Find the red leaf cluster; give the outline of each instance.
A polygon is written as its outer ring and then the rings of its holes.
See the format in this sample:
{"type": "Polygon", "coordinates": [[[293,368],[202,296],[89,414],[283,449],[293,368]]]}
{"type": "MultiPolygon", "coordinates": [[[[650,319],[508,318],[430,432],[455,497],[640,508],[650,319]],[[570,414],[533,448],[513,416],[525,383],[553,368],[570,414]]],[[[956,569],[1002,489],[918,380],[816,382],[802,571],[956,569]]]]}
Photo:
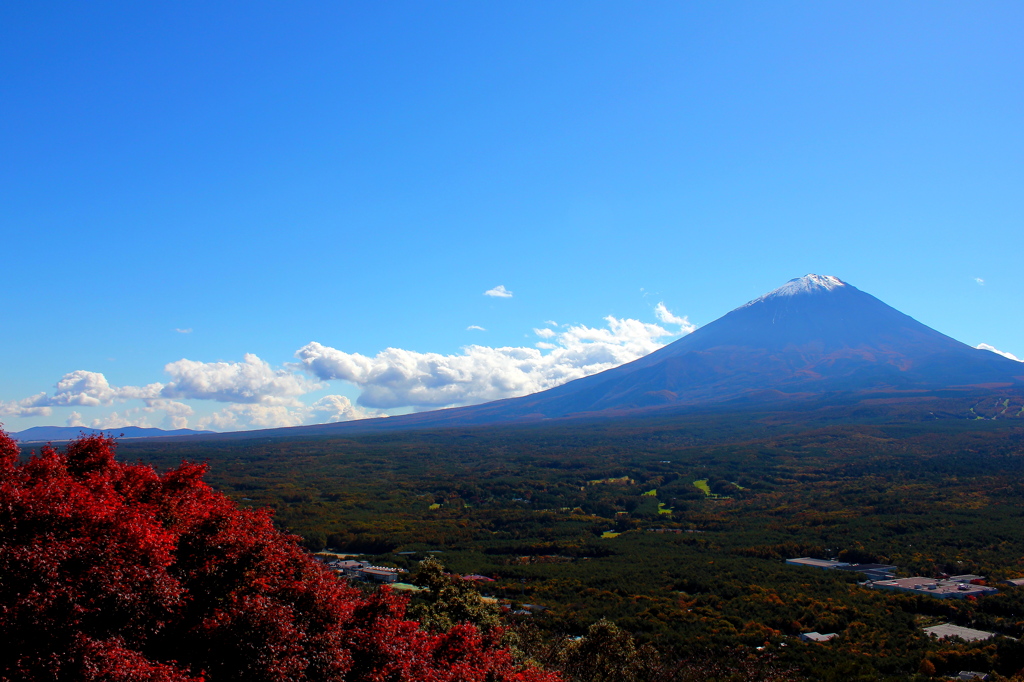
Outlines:
{"type": "Polygon", "coordinates": [[[62,452],[49,446],[22,462],[17,444],[0,432],[0,680],[206,681],[235,680],[343,680],[357,682],[557,682],[558,675],[520,666],[497,642],[498,633],[484,635],[471,625],[459,626],[446,633],[427,633],[405,615],[406,601],[384,588],[369,597],[340,582],[290,538],[273,529],[268,511],[243,510],[203,482],[205,466],[187,463],[163,475],[144,465],[130,465],[114,460],[114,439],[91,435],[73,442],[62,452]]]}

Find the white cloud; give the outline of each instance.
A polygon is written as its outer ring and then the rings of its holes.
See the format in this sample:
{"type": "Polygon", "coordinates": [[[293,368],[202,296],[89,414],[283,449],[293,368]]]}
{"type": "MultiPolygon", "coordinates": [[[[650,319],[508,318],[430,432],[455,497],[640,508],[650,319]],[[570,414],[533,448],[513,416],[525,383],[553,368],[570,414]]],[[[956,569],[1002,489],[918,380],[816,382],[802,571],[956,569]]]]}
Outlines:
{"type": "Polygon", "coordinates": [[[533,347],[491,347],[471,344],[455,354],[423,353],[390,347],[372,357],[347,352],[312,342],[294,353],[299,362],[277,368],[253,354],[246,354],[240,362],[205,362],[183,359],[165,365],[168,381],[140,386],[113,386],[103,373],[79,370],[63,375],[50,395],[44,392],[19,400],[0,403],[0,414],[18,417],[50,416],[54,408],[94,408],[129,402],[128,406],[88,420],[78,409],[69,412],[67,425],[110,428],[159,425],[163,428],[211,428],[216,430],[288,426],[384,416],[383,410],[404,408],[423,409],[476,403],[537,392],[632,361],[661,347],[666,341],[693,328],[685,319],[676,317],[661,307],[656,310],[660,320],[681,326],[679,332],[633,319],[606,318],[604,327],[564,326],[558,329],[538,328],[533,331],[542,339],[533,347]],[[328,395],[311,402],[300,399],[333,379],[351,382],[362,390],[355,406],[346,396],[328,395]],[[219,410],[198,417],[191,401],[208,401],[225,403],[219,410]]]}
{"type": "Polygon", "coordinates": [[[140,415],[138,410],[128,410],[123,416],[115,411],[104,417],[93,419],[90,425],[93,429],[114,430],[131,426],[146,428],[152,428],[152,424],[148,421],[146,417],[140,415]]]}
{"type": "Polygon", "coordinates": [[[545,321],[545,324],[550,326],[555,327],[559,326],[558,323],[552,320],[549,320],[545,321]]]}
{"type": "Polygon", "coordinates": [[[696,329],[696,325],[690,322],[687,317],[679,317],[671,313],[667,308],[663,302],[659,302],[655,307],[655,316],[663,323],[668,324],[679,325],[683,333],[690,333],[696,329]]]}
{"type": "Polygon", "coordinates": [[[4,416],[23,417],[49,416],[52,412],[52,408],[48,406],[46,402],[47,398],[46,394],[41,392],[30,397],[14,401],[0,401],[0,415],[4,416]]]}
{"type": "Polygon", "coordinates": [[[84,370],[77,370],[63,376],[56,384],[54,393],[49,396],[43,392],[16,402],[0,403],[0,413],[22,417],[33,416],[49,416],[54,406],[79,406],[92,407],[111,404],[116,401],[122,401],[135,399],[148,400],[157,398],[164,385],[156,383],[140,387],[134,386],[112,387],[103,374],[84,370]]]}
{"type": "MultiPolygon", "coordinates": [[[[179,429],[188,427],[188,417],[194,414],[193,408],[187,404],[167,399],[154,399],[146,402],[145,406],[129,408],[121,412],[114,411],[104,416],[95,418],[89,423],[90,428],[105,429],[114,429],[132,426],[151,428],[155,426],[150,418],[162,416],[159,422],[160,427],[166,429],[179,429]]],[[[67,426],[86,426],[81,413],[72,410],[66,422],[67,426]]]]}
{"type": "Polygon", "coordinates": [[[477,325],[471,325],[466,328],[468,332],[474,330],[478,331],[486,331],[486,329],[481,326],[477,325]]]}
{"type": "Polygon", "coordinates": [[[182,334],[190,334],[193,332],[193,328],[175,328],[175,332],[182,334]]]}
{"type": "Polygon", "coordinates": [[[198,420],[198,428],[222,431],[251,428],[274,428],[296,426],[311,423],[328,423],[382,416],[387,416],[374,410],[363,410],[353,405],[347,397],[338,395],[329,395],[321,398],[311,405],[298,404],[290,405],[232,404],[198,420]]]}
{"type": "Polygon", "coordinates": [[[376,410],[364,410],[354,406],[347,397],[338,395],[327,395],[315,402],[310,408],[311,412],[317,415],[316,423],[348,421],[373,417],[388,416],[376,410]]]}
{"type": "Polygon", "coordinates": [[[158,398],[164,385],[156,382],[145,386],[127,386],[119,387],[111,386],[103,373],[77,370],[65,375],[56,383],[54,394],[45,400],[47,404],[53,406],[77,405],[86,406],[110,405],[114,402],[135,399],[146,400],[158,398]]]}
{"type": "Polygon", "coordinates": [[[322,380],[345,380],[363,389],[357,403],[365,407],[388,409],[410,406],[419,409],[464,404],[472,404],[536,392],[634,360],[662,347],[661,339],[678,335],[659,326],[630,319],[607,318],[605,328],[571,326],[553,335],[557,343],[545,354],[536,348],[520,347],[495,348],[476,345],[466,346],[460,355],[446,355],[389,348],[372,357],[346,352],[313,342],[298,350],[295,355],[309,373],[322,380]]]}
{"type": "Polygon", "coordinates": [[[159,400],[149,401],[143,411],[153,413],[161,411],[165,414],[161,422],[161,427],[167,429],[181,429],[188,428],[188,418],[194,414],[194,409],[187,404],[169,399],[163,399],[159,400]]]}
{"type": "Polygon", "coordinates": [[[273,369],[269,364],[253,354],[245,354],[242,362],[216,362],[206,363],[184,359],[166,365],[165,370],[172,378],[172,382],[163,387],[159,395],[171,398],[211,400],[236,403],[263,403],[284,402],[321,387],[318,383],[311,382],[304,377],[286,369],[273,369]]]}
{"type": "Polygon", "coordinates": [[[219,431],[249,428],[270,428],[303,425],[305,416],[304,411],[291,409],[284,405],[238,404],[232,404],[219,411],[198,420],[198,429],[211,429],[219,431]]]}
{"type": "MultiPolygon", "coordinates": [[[[187,428],[189,417],[195,413],[191,406],[176,399],[207,400],[237,404],[257,404],[267,407],[281,407],[287,418],[273,411],[235,410],[258,425],[271,421],[288,422],[301,418],[302,410],[308,408],[296,398],[322,386],[291,369],[275,369],[255,355],[246,354],[242,362],[218,362],[206,363],[184,359],[166,365],[165,370],[173,380],[168,383],[154,383],[143,386],[112,386],[103,373],[80,370],[68,373],[59,380],[52,395],[41,393],[19,401],[0,402],[0,414],[21,417],[50,416],[53,407],[74,406],[90,407],[107,406],[133,400],[140,400],[144,405],[94,419],[91,425],[96,428],[115,428],[123,426],[151,426],[150,418],[162,412],[161,426],[165,428],[187,428]],[[300,416],[290,416],[298,408],[300,416]]],[[[81,414],[75,410],[69,417],[69,425],[78,426],[84,425],[81,414]]]]}
{"type": "Polygon", "coordinates": [[[1013,354],[1008,352],[1002,351],[990,345],[985,343],[980,343],[976,348],[993,352],[1007,358],[1020,362],[1024,362],[1017,357],[1013,354]]]}
{"type": "Polygon", "coordinates": [[[512,292],[506,289],[504,285],[498,285],[498,286],[484,292],[485,296],[506,298],[510,298],[514,295],[512,292]]]}
{"type": "Polygon", "coordinates": [[[978,285],[984,286],[985,284],[985,280],[981,278],[976,277],[974,280],[978,285]]]}

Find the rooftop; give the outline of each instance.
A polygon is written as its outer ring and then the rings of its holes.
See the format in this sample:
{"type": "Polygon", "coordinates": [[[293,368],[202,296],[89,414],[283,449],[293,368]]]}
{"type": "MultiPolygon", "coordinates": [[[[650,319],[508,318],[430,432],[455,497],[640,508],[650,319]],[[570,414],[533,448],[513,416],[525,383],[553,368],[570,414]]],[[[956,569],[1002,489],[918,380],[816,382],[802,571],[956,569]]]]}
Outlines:
{"type": "Polygon", "coordinates": [[[840,562],[832,560],[818,559],[807,557],[788,559],[785,563],[792,565],[798,565],[819,568],[827,569],[850,566],[844,562],[840,562]]]}
{"type": "Polygon", "coordinates": [[[932,627],[924,628],[924,632],[939,639],[955,637],[962,639],[969,642],[974,641],[982,641],[994,637],[995,633],[968,628],[946,623],[938,625],[932,627]]]}
{"type": "Polygon", "coordinates": [[[875,572],[882,571],[889,572],[897,570],[898,566],[873,563],[868,564],[852,564],[839,566],[835,567],[840,570],[853,571],[870,571],[875,572]]]}
{"type": "Polygon", "coordinates": [[[998,592],[995,588],[972,584],[959,580],[942,580],[920,577],[910,577],[887,580],[881,580],[870,583],[872,587],[912,592],[920,594],[925,594],[939,598],[961,598],[969,596],[979,596],[998,592]]]}

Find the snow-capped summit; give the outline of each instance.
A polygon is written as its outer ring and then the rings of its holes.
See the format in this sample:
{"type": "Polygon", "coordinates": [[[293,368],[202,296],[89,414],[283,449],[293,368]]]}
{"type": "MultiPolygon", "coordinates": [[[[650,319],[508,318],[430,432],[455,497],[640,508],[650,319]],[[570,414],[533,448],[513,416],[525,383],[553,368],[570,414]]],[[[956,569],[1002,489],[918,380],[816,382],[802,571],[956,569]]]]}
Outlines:
{"type": "Polygon", "coordinates": [[[768,294],[781,296],[812,292],[824,289],[824,290],[829,291],[839,287],[846,286],[845,282],[836,277],[828,275],[808,274],[802,277],[792,279],[782,286],[768,294]]]}
{"type": "Polygon", "coordinates": [[[847,286],[845,282],[836,277],[828,275],[808,274],[802,277],[790,280],[782,286],[747,303],[744,307],[772,298],[793,296],[806,294],[830,292],[838,288],[847,286]]]}

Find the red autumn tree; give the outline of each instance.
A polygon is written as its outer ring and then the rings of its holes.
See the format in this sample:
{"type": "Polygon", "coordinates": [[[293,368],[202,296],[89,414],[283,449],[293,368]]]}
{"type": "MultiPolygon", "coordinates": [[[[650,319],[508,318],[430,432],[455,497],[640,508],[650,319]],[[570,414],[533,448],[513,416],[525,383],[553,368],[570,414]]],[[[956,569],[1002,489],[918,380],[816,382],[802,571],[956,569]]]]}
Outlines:
{"type": "Polygon", "coordinates": [[[557,682],[557,675],[517,665],[496,640],[500,633],[483,634],[467,623],[444,633],[427,633],[405,615],[406,601],[385,588],[368,597],[342,583],[297,545],[295,539],[275,531],[267,511],[243,510],[203,482],[204,466],[186,463],[161,476],[150,467],[116,462],[113,439],[92,435],[73,442],[62,452],[49,446],[22,462],[17,444],[0,430],[0,680],[209,681],[343,680],[357,682],[557,682]]]}

